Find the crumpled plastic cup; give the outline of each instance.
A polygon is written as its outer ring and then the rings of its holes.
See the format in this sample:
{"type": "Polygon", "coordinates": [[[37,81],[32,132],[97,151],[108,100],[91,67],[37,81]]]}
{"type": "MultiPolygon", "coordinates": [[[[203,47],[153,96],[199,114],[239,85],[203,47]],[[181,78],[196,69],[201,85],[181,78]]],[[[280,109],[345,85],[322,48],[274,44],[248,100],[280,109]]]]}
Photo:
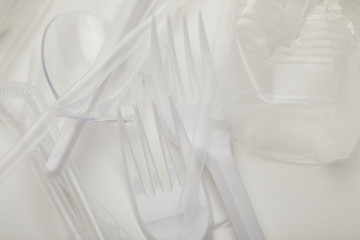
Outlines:
{"type": "Polygon", "coordinates": [[[253,95],[244,96],[238,103],[236,122],[237,127],[236,140],[253,151],[274,159],[300,163],[328,164],[336,160],[348,158],[357,144],[360,133],[360,59],[359,38],[360,16],[355,14],[360,11],[360,4],[348,1],[341,2],[333,1],[288,1],[284,4],[276,1],[266,1],[248,0],[239,10],[237,25],[237,45],[242,64],[246,71],[246,78],[251,84],[253,95]]]}

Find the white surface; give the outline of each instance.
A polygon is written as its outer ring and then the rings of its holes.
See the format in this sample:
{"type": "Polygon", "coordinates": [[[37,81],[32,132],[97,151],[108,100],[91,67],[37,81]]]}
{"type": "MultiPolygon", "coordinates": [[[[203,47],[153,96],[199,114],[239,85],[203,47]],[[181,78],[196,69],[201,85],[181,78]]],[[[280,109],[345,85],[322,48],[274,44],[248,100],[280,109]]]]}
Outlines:
{"type": "MultiPolygon", "coordinates": [[[[313,166],[290,164],[261,158],[248,153],[235,143],[233,147],[235,160],[264,233],[267,240],[355,240],[360,239],[360,162],[360,153],[358,149],[350,159],[327,166],[313,166]]],[[[122,165],[116,125],[98,125],[88,124],[72,156],[78,161],[89,190],[130,234],[136,240],[145,239],[135,222],[122,165]]],[[[39,187],[28,165],[24,163],[5,181],[0,183],[0,239],[27,240],[64,239],[60,221],[39,187]]],[[[82,0],[68,1],[54,1],[53,6],[43,23],[46,24],[51,17],[63,11],[80,9],[96,13],[110,20],[119,5],[119,1],[110,0],[101,2],[93,0],[89,1],[82,0]]],[[[8,80],[26,81],[30,59],[37,57],[31,54],[32,49],[39,46],[41,34],[44,25],[40,25],[38,30],[23,46],[24,52],[8,64],[11,66],[1,78],[8,80]]],[[[13,144],[17,137],[15,133],[9,132],[0,125],[0,156],[13,144]]],[[[241,85],[237,78],[226,78],[220,88],[229,95],[235,94],[241,85]]],[[[229,240],[236,239],[228,225],[214,232],[214,239],[229,240]]],[[[221,221],[225,216],[218,197],[212,188],[211,200],[215,203],[215,221],[221,221]]],[[[37,84],[50,96],[49,90],[44,79],[37,79],[37,84]]],[[[29,14],[36,14],[36,9],[29,9],[29,14]]],[[[211,6],[210,0],[202,6],[211,6]]]]}

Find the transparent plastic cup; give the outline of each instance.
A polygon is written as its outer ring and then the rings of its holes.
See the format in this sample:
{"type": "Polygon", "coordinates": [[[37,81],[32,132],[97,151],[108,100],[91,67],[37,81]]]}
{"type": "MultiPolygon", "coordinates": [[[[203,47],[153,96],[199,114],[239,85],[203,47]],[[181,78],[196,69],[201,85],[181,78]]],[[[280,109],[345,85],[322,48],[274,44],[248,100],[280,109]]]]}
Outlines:
{"type": "Polygon", "coordinates": [[[360,73],[360,55],[358,31],[360,24],[354,13],[360,10],[360,4],[345,4],[341,5],[336,1],[307,1],[292,1],[282,4],[275,1],[247,1],[239,10],[237,25],[237,43],[241,64],[245,67],[246,79],[251,83],[253,94],[244,94],[239,104],[235,123],[239,126],[236,135],[236,140],[253,151],[274,159],[300,163],[326,164],[341,159],[349,157],[358,141],[360,133],[360,83],[359,79],[360,73]]]}

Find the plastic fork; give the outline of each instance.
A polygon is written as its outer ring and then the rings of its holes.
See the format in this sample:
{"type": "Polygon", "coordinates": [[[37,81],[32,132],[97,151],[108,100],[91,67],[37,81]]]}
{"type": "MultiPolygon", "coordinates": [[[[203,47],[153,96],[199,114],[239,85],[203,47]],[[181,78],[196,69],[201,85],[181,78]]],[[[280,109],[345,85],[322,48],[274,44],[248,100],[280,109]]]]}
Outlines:
{"type": "MultiPolygon", "coordinates": [[[[201,190],[199,194],[200,201],[193,220],[190,224],[182,222],[178,214],[178,208],[181,192],[181,173],[185,169],[177,169],[176,158],[172,150],[170,141],[166,139],[165,132],[158,110],[157,104],[152,100],[153,119],[151,119],[156,127],[152,127],[148,128],[144,123],[144,118],[135,104],[134,108],[135,122],[131,128],[135,128],[135,123],[138,130],[138,134],[134,137],[134,131],[129,129],[125,126],[123,116],[120,108],[118,108],[118,118],[123,156],[128,172],[128,176],[132,192],[133,199],[136,204],[136,212],[140,226],[148,239],[167,239],[171,240],[190,239],[207,239],[209,236],[210,211],[205,197],[205,193],[201,190]],[[155,140],[159,145],[161,150],[160,158],[165,160],[167,174],[169,174],[171,188],[168,192],[160,181],[160,171],[158,166],[159,162],[154,159],[154,144],[155,140]],[[141,173],[140,158],[145,159],[145,164],[146,174],[150,177],[150,181],[146,181],[141,173]],[[150,143],[148,139],[148,133],[145,131],[154,128],[157,130],[150,143]],[[140,151],[134,151],[140,146],[140,151]]],[[[185,162],[184,156],[178,154],[180,161],[185,162]]],[[[173,113],[177,109],[172,109],[173,113]]]]}
{"type": "MultiPolygon", "coordinates": [[[[155,19],[153,19],[152,30],[152,54],[154,65],[154,82],[157,92],[157,101],[161,109],[161,117],[164,125],[167,129],[167,135],[172,141],[183,149],[183,154],[189,161],[189,169],[195,173],[187,173],[192,176],[190,180],[187,176],[185,184],[189,186],[184,188],[181,204],[178,211],[186,216],[187,221],[191,221],[192,215],[197,203],[197,199],[193,196],[199,189],[201,178],[202,166],[196,164],[194,152],[188,140],[188,136],[193,141],[197,149],[204,149],[196,152],[196,156],[203,159],[210,129],[209,121],[207,120],[210,110],[212,102],[211,101],[212,97],[207,95],[213,95],[214,91],[206,91],[206,99],[204,96],[205,92],[201,92],[201,86],[199,76],[196,68],[189,38],[188,27],[186,18],[183,18],[183,24],[184,40],[186,59],[189,75],[191,94],[187,94],[185,87],[185,82],[182,78],[180,70],[179,63],[175,48],[173,33],[171,22],[168,16],[167,26],[168,42],[168,56],[171,71],[167,74],[164,67],[160,51],[159,39],[155,19]],[[172,90],[177,97],[177,102],[172,104],[168,99],[167,96],[168,90],[172,90]],[[175,105],[179,113],[171,115],[172,105],[175,105]],[[166,78],[171,75],[174,80],[172,87],[166,78]],[[200,129],[202,131],[195,136],[195,131],[199,132],[200,129]],[[174,125],[173,122],[184,123],[174,125]],[[196,126],[201,123],[201,127],[196,126]],[[184,129],[180,128],[184,125],[184,129]],[[190,95],[193,95],[192,100],[190,95]],[[195,163],[196,169],[194,167],[195,163]]],[[[208,42],[201,14],[199,14],[199,36],[202,47],[202,54],[204,62],[208,59],[209,53],[208,42]]],[[[214,79],[206,79],[210,81],[214,79]]]]}
{"type": "Polygon", "coordinates": [[[156,31],[156,22],[153,20],[152,42],[154,66],[154,81],[157,87],[158,100],[161,104],[164,124],[175,133],[176,137],[174,141],[183,146],[187,146],[186,135],[190,136],[193,144],[189,147],[182,147],[185,156],[190,158],[187,174],[179,207],[179,212],[184,214],[191,220],[196,204],[196,193],[200,184],[202,170],[206,158],[208,168],[213,177],[226,209],[239,239],[263,240],[264,237],[239,174],[234,163],[230,145],[230,134],[224,129],[223,124],[214,125],[210,117],[212,105],[218,81],[214,70],[201,13],[199,18],[199,31],[203,62],[205,69],[203,76],[206,82],[203,88],[200,83],[200,76],[196,69],[190,42],[186,18],[183,20],[185,52],[191,89],[194,99],[190,100],[184,87],[174,43],[174,38],[170,20],[168,17],[168,31],[170,70],[169,75],[173,77],[175,83],[173,88],[178,98],[177,104],[166,99],[167,89],[166,73],[161,58],[158,35],[156,31]],[[171,118],[176,122],[185,124],[183,129],[181,124],[172,125],[171,118]],[[179,111],[174,113],[174,107],[179,111]]]}
{"type": "Polygon", "coordinates": [[[200,107],[200,102],[202,94],[200,90],[200,85],[197,71],[195,67],[193,54],[189,38],[187,19],[184,16],[183,21],[184,42],[190,83],[192,88],[192,94],[193,98],[186,94],[184,85],[180,70],[177,56],[175,48],[173,32],[171,21],[168,15],[167,22],[167,32],[169,52],[169,57],[171,70],[171,74],[174,80],[174,86],[170,86],[166,79],[168,76],[166,75],[161,57],[159,39],[157,31],[157,25],[154,17],[152,24],[152,57],[154,64],[153,72],[154,76],[154,82],[157,91],[156,98],[161,107],[160,112],[167,124],[166,125],[169,129],[170,136],[175,143],[179,140],[175,138],[175,128],[170,125],[172,117],[170,115],[170,107],[168,99],[168,91],[175,90],[176,101],[175,105],[178,110],[180,115],[183,115],[182,121],[187,132],[191,138],[194,131],[196,122],[198,115],[198,111],[200,107]],[[185,112],[187,114],[181,114],[185,112]]]}

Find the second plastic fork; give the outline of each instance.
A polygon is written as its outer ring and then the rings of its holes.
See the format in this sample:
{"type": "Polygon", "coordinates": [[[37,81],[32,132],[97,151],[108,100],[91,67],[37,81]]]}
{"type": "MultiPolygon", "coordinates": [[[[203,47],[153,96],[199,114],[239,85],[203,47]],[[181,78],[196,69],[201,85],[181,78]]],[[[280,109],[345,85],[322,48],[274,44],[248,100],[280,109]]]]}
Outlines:
{"type": "Polygon", "coordinates": [[[204,78],[205,88],[201,87],[195,66],[188,33],[187,24],[184,19],[184,36],[186,60],[190,74],[189,78],[192,91],[196,97],[191,102],[183,86],[182,78],[173,40],[173,35],[170,20],[168,20],[168,32],[170,68],[169,76],[173,76],[175,84],[174,88],[178,99],[177,104],[167,99],[166,74],[161,57],[159,43],[155,22],[154,21],[152,35],[153,58],[155,63],[154,72],[154,81],[157,86],[157,94],[162,107],[163,121],[170,129],[174,126],[179,146],[186,146],[186,136],[193,136],[191,150],[187,148],[184,153],[190,160],[180,202],[179,212],[186,215],[186,220],[191,219],[197,202],[196,195],[201,179],[202,168],[206,159],[210,171],[232,222],[238,238],[243,239],[260,240],[264,239],[261,229],[235,165],[230,146],[230,134],[220,126],[214,126],[210,116],[217,84],[219,80],[215,72],[203,21],[200,14],[199,19],[199,31],[203,62],[205,73],[200,76],[204,78]],[[182,129],[182,124],[172,124],[171,119],[179,123],[190,123],[182,129]],[[174,111],[175,107],[179,112],[174,111]]]}
{"type": "MultiPolygon", "coordinates": [[[[154,65],[154,84],[156,87],[157,102],[159,106],[163,124],[167,129],[167,136],[176,144],[182,147],[184,156],[189,159],[189,165],[187,174],[191,177],[186,177],[185,183],[179,208],[179,212],[191,221],[192,215],[197,203],[196,194],[199,188],[201,180],[202,164],[206,153],[205,151],[210,131],[210,123],[208,119],[210,112],[215,91],[215,83],[207,84],[206,91],[201,91],[200,83],[195,65],[189,37],[186,19],[183,20],[184,32],[184,37],[186,60],[188,68],[190,84],[192,87],[192,93],[195,97],[192,101],[189,97],[191,94],[186,94],[183,80],[180,71],[177,53],[176,55],[173,33],[170,20],[168,17],[168,26],[169,56],[171,71],[168,75],[166,74],[160,51],[159,40],[155,19],[153,19],[152,30],[152,54],[154,65]],[[167,95],[172,89],[175,93],[177,100],[176,107],[180,114],[172,114],[171,101],[168,100],[167,95]],[[174,80],[173,87],[166,78],[171,75],[174,80]],[[187,137],[195,136],[192,139],[192,146],[190,146],[187,137]],[[185,129],[185,132],[178,127],[182,125],[185,129]],[[185,124],[173,124],[173,121],[183,123],[185,124]]],[[[208,42],[201,14],[199,14],[199,36],[203,59],[203,65],[207,74],[208,78],[204,77],[207,82],[214,82],[215,77],[209,62],[211,60],[208,42]]]]}

